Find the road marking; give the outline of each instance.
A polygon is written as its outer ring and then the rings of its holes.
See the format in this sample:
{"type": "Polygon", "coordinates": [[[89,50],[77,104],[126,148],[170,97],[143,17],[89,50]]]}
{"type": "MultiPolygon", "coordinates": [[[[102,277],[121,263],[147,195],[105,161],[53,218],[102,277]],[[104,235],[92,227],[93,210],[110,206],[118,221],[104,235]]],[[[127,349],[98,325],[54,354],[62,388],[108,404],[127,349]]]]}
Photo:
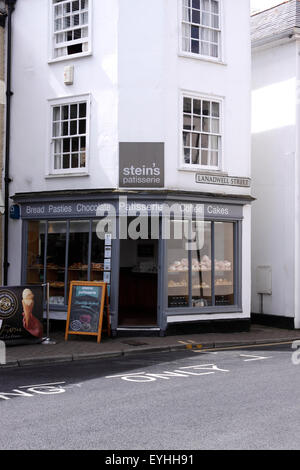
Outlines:
{"type": "Polygon", "coordinates": [[[240,357],[247,357],[252,359],[244,359],[244,362],[253,361],[261,360],[266,359],[272,358],[272,356],[266,357],[262,356],[250,355],[240,354],[240,357]]]}
{"type": "Polygon", "coordinates": [[[294,340],[290,340],[292,341],[286,341],[271,343],[257,344],[247,345],[243,345],[227,347],[223,347],[207,348],[203,350],[203,352],[212,351],[234,350],[239,349],[258,348],[262,347],[266,347],[282,345],[292,344],[294,340]]]}
{"type": "Polygon", "coordinates": [[[25,386],[21,386],[12,390],[11,392],[0,392],[0,399],[5,400],[9,400],[13,397],[32,397],[36,395],[54,395],[64,393],[66,392],[66,387],[62,388],[62,384],[65,384],[67,382],[57,382],[53,383],[41,384],[25,386]]]}
{"type": "Polygon", "coordinates": [[[50,382],[52,383],[35,384],[34,385],[20,386],[18,387],[19,389],[35,387],[49,386],[56,385],[64,384],[67,382],[50,382]]]}
{"type": "Polygon", "coordinates": [[[112,378],[119,378],[126,381],[133,382],[152,382],[158,380],[156,379],[169,380],[175,377],[181,377],[198,376],[214,374],[219,371],[220,372],[229,372],[229,370],[220,368],[214,364],[199,364],[201,365],[196,365],[181,367],[172,371],[165,371],[158,373],[148,373],[144,372],[134,373],[129,373],[119,374],[111,376],[106,376],[107,379],[112,378]]]}

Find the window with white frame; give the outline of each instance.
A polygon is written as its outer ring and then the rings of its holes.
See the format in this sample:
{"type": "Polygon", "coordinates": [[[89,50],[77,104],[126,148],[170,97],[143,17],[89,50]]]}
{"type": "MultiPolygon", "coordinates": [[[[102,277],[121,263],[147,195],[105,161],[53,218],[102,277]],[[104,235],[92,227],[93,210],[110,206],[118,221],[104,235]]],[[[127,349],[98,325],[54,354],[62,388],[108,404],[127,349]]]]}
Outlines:
{"type": "Polygon", "coordinates": [[[183,96],[183,129],[182,133],[183,151],[183,159],[184,165],[195,166],[201,166],[206,169],[219,169],[221,160],[221,101],[197,97],[183,96]]]}
{"type": "Polygon", "coordinates": [[[89,6],[90,0],[51,0],[53,11],[53,57],[57,58],[70,55],[88,52],[89,48],[89,6]]]}
{"type": "Polygon", "coordinates": [[[183,9],[182,14],[182,51],[209,57],[214,58],[220,58],[221,29],[220,6],[220,0],[182,0],[183,9]]]}
{"type": "Polygon", "coordinates": [[[51,154],[52,164],[51,166],[54,173],[59,173],[85,171],[87,167],[87,150],[88,128],[88,99],[80,101],[74,101],[66,103],[52,105],[51,109],[52,119],[52,150],[51,154]]]}

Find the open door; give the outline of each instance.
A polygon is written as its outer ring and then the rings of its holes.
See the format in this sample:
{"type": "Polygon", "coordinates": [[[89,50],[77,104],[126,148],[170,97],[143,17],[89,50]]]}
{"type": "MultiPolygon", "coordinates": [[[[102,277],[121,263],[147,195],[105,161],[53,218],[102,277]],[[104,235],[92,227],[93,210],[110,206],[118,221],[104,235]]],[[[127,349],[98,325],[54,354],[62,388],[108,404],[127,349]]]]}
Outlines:
{"type": "Polygon", "coordinates": [[[158,240],[120,240],[120,266],[119,293],[118,326],[123,327],[157,327],[157,295],[158,273],[158,248],[159,244],[158,240]]]}

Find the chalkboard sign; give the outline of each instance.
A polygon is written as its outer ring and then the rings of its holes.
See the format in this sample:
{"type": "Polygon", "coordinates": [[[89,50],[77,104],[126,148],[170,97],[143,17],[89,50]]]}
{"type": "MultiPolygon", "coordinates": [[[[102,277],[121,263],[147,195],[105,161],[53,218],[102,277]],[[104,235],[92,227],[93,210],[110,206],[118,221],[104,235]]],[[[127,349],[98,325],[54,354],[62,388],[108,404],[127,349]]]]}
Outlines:
{"type": "Polygon", "coordinates": [[[88,335],[97,336],[97,342],[101,342],[101,337],[104,313],[104,308],[106,305],[107,331],[110,336],[109,303],[108,305],[107,285],[103,282],[94,282],[72,281],[70,287],[67,322],[66,327],[65,340],[67,340],[69,335],[88,335]]]}

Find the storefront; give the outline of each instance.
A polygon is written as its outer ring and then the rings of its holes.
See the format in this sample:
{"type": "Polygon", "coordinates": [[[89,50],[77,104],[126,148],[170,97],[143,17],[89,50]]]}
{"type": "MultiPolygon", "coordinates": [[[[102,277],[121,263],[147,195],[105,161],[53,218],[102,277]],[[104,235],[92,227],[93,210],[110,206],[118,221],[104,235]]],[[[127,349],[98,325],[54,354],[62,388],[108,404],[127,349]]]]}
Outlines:
{"type": "Polygon", "coordinates": [[[56,193],[32,195],[16,195],[13,201],[21,206],[22,236],[22,250],[21,279],[24,284],[50,283],[50,310],[52,318],[66,319],[69,288],[71,280],[105,281],[109,285],[110,303],[113,334],[125,329],[142,329],[164,332],[170,323],[223,318],[244,318],[250,315],[243,311],[242,286],[242,267],[243,261],[242,238],[244,206],[250,203],[249,197],[216,197],[176,191],[154,192],[96,192],[88,194],[78,191],[71,194],[56,193]],[[101,230],[106,233],[100,236],[101,230]],[[172,210],[176,206],[177,212],[172,210]]]}

